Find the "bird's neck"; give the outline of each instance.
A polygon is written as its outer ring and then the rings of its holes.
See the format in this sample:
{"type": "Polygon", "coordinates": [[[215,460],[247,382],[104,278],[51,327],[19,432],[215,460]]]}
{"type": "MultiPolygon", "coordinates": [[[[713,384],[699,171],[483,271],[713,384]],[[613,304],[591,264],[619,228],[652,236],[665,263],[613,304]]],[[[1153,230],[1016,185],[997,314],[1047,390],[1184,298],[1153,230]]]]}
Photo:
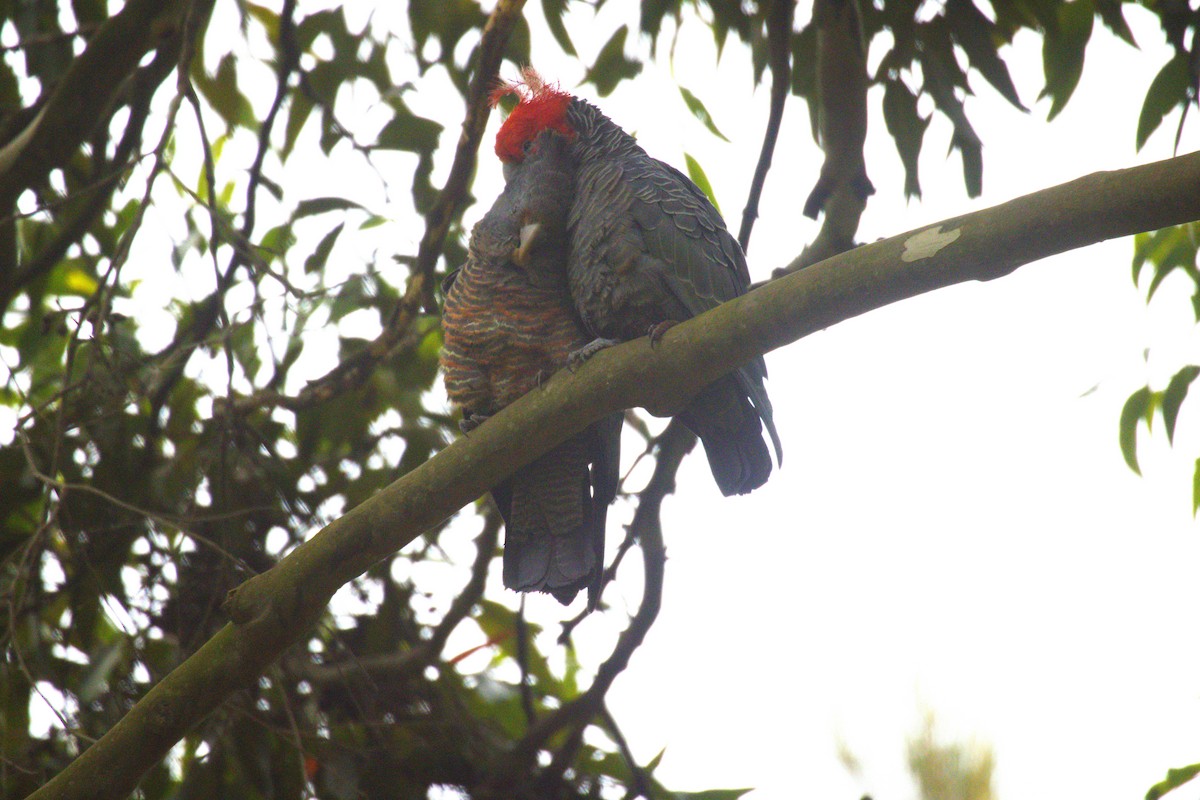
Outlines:
{"type": "Polygon", "coordinates": [[[584,100],[574,97],[567,108],[567,119],[577,135],[572,145],[576,155],[583,161],[595,158],[610,157],[614,154],[637,152],[641,150],[635,139],[614,123],[597,108],[584,100]]]}

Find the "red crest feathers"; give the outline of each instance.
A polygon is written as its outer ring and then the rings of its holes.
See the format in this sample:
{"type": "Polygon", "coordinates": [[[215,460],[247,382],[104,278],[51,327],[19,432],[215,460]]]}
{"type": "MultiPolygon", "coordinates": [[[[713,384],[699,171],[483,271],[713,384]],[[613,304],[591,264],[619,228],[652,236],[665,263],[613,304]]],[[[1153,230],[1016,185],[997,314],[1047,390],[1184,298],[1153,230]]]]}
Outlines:
{"type": "Polygon", "coordinates": [[[502,82],[491,92],[489,98],[493,107],[506,95],[515,95],[519,102],[501,126],[496,138],[496,153],[503,162],[521,162],[525,155],[525,144],[533,139],[544,130],[550,129],[572,138],[575,133],[566,119],[566,109],[572,97],[553,84],[547,84],[532,67],[524,67],[522,71],[522,80],[515,82],[502,82]]]}

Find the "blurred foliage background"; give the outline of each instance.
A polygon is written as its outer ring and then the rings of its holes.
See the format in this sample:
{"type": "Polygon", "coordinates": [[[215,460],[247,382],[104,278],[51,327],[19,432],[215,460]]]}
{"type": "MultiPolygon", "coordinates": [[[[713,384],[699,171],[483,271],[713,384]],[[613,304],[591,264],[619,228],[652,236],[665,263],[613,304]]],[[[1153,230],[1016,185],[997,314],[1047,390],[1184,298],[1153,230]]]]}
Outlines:
{"type": "MultiPolygon", "coordinates": [[[[464,224],[487,110],[480,101],[501,63],[508,76],[530,61],[532,39],[559,59],[577,58],[578,36],[603,39],[579,93],[602,98],[638,76],[644,60],[669,58],[682,28],[702,26],[721,48],[749,48],[756,81],[771,83],[776,104],[801,98],[818,137],[837,135],[838,112],[817,64],[838,56],[808,3],[644,0],[611,32],[584,28],[605,0],[478,3],[468,0],[323,5],[316,2],[27,0],[0,4],[0,641],[0,795],[23,797],[63,767],[226,622],[219,608],[226,591],[270,566],[328,521],[439,451],[458,431],[438,386],[438,280],[464,258],[464,224]]],[[[261,679],[194,730],[140,785],[141,797],[415,797],[486,795],[490,770],[527,735],[532,721],[580,696],[599,666],[579,663],[569,643],[576,619],[555,640],[521,619],[512,597],[484,589],[497,549],[498,520],[482,502],[411,549],[379,564],[340,595],[326,621],[261,679]],[[492,660],[468,674],[454,667],[467,653],[446,650],[452,631],[473,625],[492,660]]],[[[1022,29],[1040,35],[1051,119],[1067,104],[1083,69],[1085,47],[1097,24],[1132,43],[1120,0],[817,1],[851,24],[864,84],[883,96],[869,115],[893,137],[908,196],[920,195],[918,158],[931,114],[949,120],[968,193],[981,190],[985,132],[974,129],[963,103],[980,79],[1022,109],[1005,61],[1005,46],[1022,29]]],[[[521,777],[513,793],[529,797],[673,796],[629,753],[619,726],[602,708],[598,716],[543,742],[539,774],[521,777]]],[[[1165,123],[1179,125],[1197,95],[1199,14],[1184,0],[1148,0],[1175,55],[1147,88],[1137,144],[1165,123]]],[[[1138,236],[1134,278],[1151,273],[1150,295],[1168,273],[1181,269],[1200,288],[1194,225],[1138,236]]],[[[1168,436],[1199,366],[1183,365],[1168,387],[1136,391],[1121,418],[1121,446],[1134,467],[1138,426],[1161,413],[1168,436]]],[[[639,424],[662,498],[681,455],[639,424]]],[[[690,112],[720,135],[700,96],[680,87],[690,112]]],[[[852,236],[858,217],[829,207],[826,219],[852,236]]],[[[989,797],[990,757],[975,779],[985,787],[960,796],[989,797]]],[[[931,743],[913,756],[915,771],[937,754],[931,743]]],[[[688,160],[693,179],[706,187],[702,164],[688,160]]],[[[743,790],[715,790],[695,797],[738,797],[743,790]]],[[[637,508],[641,489],[620,501],[637,508]]]]}

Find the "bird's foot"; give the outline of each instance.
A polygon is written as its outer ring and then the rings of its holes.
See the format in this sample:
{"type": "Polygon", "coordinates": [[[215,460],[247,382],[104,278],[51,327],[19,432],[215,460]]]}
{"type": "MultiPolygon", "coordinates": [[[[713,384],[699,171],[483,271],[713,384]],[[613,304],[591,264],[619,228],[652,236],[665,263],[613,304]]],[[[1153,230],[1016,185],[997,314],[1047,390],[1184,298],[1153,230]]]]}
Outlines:
{"type": "Polygon", "coordinates": [[[491,416],[482,414],[473,413],[464,417],[459,423],[459,427],[463,434],[468,434],[486,421],[491,416]]]}
{"type": "Polygon", "coordinates": [[[678,324],[676,320],[665,320],[649,326],[647,332],[652,347],[658,343],[666,331],[678,324]]]}
{"type": "Polygon", "coordinates": [[[600,351],[609,347],[619,344],[619,340],[599,337],[573,352],[568,357],[568,368],[573,372],[586,361],[600,351]]]}

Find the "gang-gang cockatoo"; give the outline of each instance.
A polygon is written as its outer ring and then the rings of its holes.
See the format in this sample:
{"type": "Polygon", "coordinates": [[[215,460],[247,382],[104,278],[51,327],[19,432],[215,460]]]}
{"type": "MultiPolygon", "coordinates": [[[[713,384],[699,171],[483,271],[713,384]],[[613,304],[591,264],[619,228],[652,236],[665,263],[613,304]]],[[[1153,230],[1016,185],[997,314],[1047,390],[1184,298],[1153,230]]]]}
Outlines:
{"type": "MultiPolygon", "coordinates": [[[[495,148],[508,176],[521,175],[536,142],[548,133],[565,141],[579,164],[567,231],[570,241],[568,268],[569,291],[584,327],[595,340],[580,352],[585,355],[607,345],[651,334],[652,342],[674,323],[688,319],[746,292],[750,281],[744,253],[705,194],[680,171],[648,155],[631,137],[594,106],[543,81],[534,70],[526,68],[522,82],[502,85],[493,93],[493,102],[511,93],[519,100],[498,131],[495,148]]],[[[725,495],[744,494],[765,483],[772,469],[772,458],[761,433],[764,425],[780,459],[781,447],[764,384],[766,364],[758,357],[699,392],[678,417],[702,440],[715,481],[725,495]]]]}
{"type": "MultiPolygon", "coordinates": [[[[538,385],[568,363],[568,358],[592,339],[579,322],[567,290],[566,225],[575,186],[575,161],[563,139],[548,135],[531,140],[521,174],[512,178],[487,214],[473,227],[466,264],[445,281],[442,364],[448,396],[462,408],[466,432],[538,385]]],[[[547,591],[566,605],[582,587],[588,589],[590,606],[596,604],[603,572],[605,516],[618,487],[621,413],[604,418],[514,474],[491,491],[506,523],[503,569],[504,584],[517,591],[547,591]]]]}

